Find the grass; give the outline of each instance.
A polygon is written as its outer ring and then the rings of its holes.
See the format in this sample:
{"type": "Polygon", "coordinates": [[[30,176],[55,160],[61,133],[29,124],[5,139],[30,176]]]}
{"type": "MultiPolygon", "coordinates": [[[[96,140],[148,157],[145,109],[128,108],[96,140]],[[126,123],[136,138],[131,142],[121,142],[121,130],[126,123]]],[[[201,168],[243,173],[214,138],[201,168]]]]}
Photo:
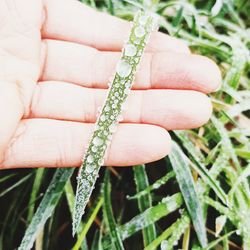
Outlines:
{"type": "MultiPolygon", "coordinates": [[[[249,19],[250,7],[249,1],[240,0],[230,1],[180,1],[154,1],[155,10],[161,18],[161,30],[186,41],[194,53],[202,54],[211,58],[217,62],[223,74],[223,85],[221,90],[211,95],[215,113],[209,123],[201,128],[188,131],[171,131],[175,146],[170,156],[154,163],[128,168],[113,169],[112,167],[102,169],[95,189],[92,195],[76,237],[72,239],[71,230],[75,184],[75,173],[69,181],[73,169],[49,169],[5,170],[0,172],[0,250],[16,249],[20,244],[24,233],[35,241],[35,249],[91,249],[160,249],[179,249],[250,249],[250,189],[249,185],[250,165],[250,112],[250,59],[249,55],[250,39],[249,19]]],[[[131,20],[139,7],[146,6],[149,1],[86,0],[85,3],[116,16],[131,20]]],[[[27,249],[34,243],[30,240],[23,243],[23,249],[27,249]]]]}

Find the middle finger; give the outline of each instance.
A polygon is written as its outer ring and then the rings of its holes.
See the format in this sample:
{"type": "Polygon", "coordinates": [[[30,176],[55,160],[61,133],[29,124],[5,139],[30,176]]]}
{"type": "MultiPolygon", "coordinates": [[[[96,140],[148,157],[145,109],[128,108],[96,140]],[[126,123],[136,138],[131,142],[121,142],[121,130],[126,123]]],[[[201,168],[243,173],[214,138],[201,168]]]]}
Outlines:
{"type": "MultiPolygon", "coordinates": [[[[136,75],[135,83],[133,89],[147,89],[151,88],[164,89],[185,89],[194,90],[206,93],[214,91],[218,88],[221,82],[221,77],[219,69],[213,61],[205,57],[196,55],[175,53],[175,52],[165,51],[167,52],[147,53],[144,54],[140,67],[136,75]]],[[[71,82],[85,87],[106,88],[112,74],[114,74],[115,68],[120,56],[120,52],[109,52],[99,51],[90,47],[74,43],[52,40],[43,40],[43,69],[41,74],[40,81],[48,81],[53,80],[71,82]]]]}
{"type": "MultiPolygon", "coordinates": [[[[127,101],[127,109],[123,111],[124,118],[123,122],[132,123],[143,123],[157,125],[169,130],[178,129],[188,129],[198,127],[207,122],[210,117],[212,109],[210,99],[204,94],[196,91],[186,90],[132,90],[127,101]]],[[[30,114],[27,118],[46,118],[91,123],[95,122],[98,109],[102,104],[107,94],[107,90],[86,88],[68,83],[62,82],[52,82],[44,82],[37,85],[30,108],[30,114]]]]}

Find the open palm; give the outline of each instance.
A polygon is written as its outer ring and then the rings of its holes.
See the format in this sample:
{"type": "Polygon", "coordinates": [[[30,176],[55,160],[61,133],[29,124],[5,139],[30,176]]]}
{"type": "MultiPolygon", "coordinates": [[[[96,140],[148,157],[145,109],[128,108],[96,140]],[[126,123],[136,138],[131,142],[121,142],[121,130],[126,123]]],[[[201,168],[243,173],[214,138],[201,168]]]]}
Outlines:
{"type": "MultiPolygon", "coordinates": [[[[79,166],[83,153],[91,134],[98,110],[105,98],[109,79],[113,72],[120,55],[120,51],[129,32],[130,26],[128,22],[96,11],[74,0],[28,0],[24,1],[12,0],[2,0],[0,4],[0,135],[1,168],[28,167],[48,167],[79,166]]],[[[220,84],[220,73],[216,65],[210,60],[202,56],[192,55],[182,42],[158,32],[152,35],[138,72],[133,89],[128,99],[127,109],[124,113],[124,121],[119,125],[106,158],[106,165],[124,166],[149,162],[163,157],[170,151],[170,139],[167,130],[196,128],[207,122],[211,114],[211,103],[205,94],[216,90],[220,84]]]]}

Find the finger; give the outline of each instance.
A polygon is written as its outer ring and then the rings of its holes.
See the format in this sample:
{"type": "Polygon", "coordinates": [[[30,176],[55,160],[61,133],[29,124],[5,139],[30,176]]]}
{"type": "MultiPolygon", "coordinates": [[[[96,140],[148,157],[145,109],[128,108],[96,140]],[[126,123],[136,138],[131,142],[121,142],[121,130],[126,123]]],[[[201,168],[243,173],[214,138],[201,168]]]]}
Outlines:
{"type": "MultiPolygon", "coordinates": [[[[202,56],[181,54],[167,51],[159,53],[146,53],[143,57],[142,62],[136,76],[134,88],[140,89],[155,88],[190,89],[201,91],[207,93],[216,90],[219,86],[221,82],[221,77],[219,69],[214,62],[207,58],[202,56]]],[[[71,43],[59,41],[47,40],[45,42],[44,55],[46,55],[46,60],[43,61],[44,67],[40,78],[42,81],[51,80],[57,80],[71,82],[87,87],[106,88],[111,75],[114,73],[117,62],[120,56],[120,52],[101,52],[87,46],[71,43]]]]}
{"type": "MultiPolygon", "coordinates": [[[[41,119],[23,120],[17,131],[18,135],[14,139],[11,145],[7,150],[2,168],[40,167],[78,167],[81,163],[82,156],[85,151],[93,129],[93,125],[80,123],[41,119]]],[[[106,158],[105,165],[126,166],[145,163],[157,160],[165,156],[170,151],[170,138],[167,132],[163,129],[159,127],[150,125],[126,124],[120,124],[117,131],[114,136],[106,158]]]]}
{"type": "MultiPolygon", "coordinates": [[[[194,91],[176,90],[136,90],[131,92],[128,98],[127,107],[124,113],[124,122],[129,123],[144,123],[157,125],[169,130],[178,129],[188,129],[198,127],[207,122],[211,115],[212,109],[210,99],[205,95],[199,92],[194,91]]],[[[46,118],[67,120],[92,123],[95,122],[98,109],[102,104],[107,94],[107,90],[85,88],[75,85],[59,82],[46,82],[38,85],[34,94],[32,103],[30,107],[31,111],[29,118],[46,118]]]]}
{"type": "MultiPolygon", "coordinates": [[[[131,25],[128,22],[113,16],[104,13],[98,12],[77,1],[71,0],[46,0],[45,3],[46,16],[42,32],[43,37],[53,39],[69,41],[84,44],[101,50],[120,51],[124,43],[125,39],[127,39],[131,25]]],[[[155,51],[172,50],[181,53],[189,53],[188,47],[181,41],[159,32],[152,35],[149,45],[148,43],[148,50],[155,51]]]]}
{"type": "Polygon", "coordinates": [[[3,155],[6,148],[16,129],[19,121],[21,118],[23,114],[23,106],[20,100],[19,96],[19,92],[16,84],[3,82],[0,81],[0,116],[2,120],[1,119],[0,126],[0,161],[0,165],[3,160],[3,155]]]}

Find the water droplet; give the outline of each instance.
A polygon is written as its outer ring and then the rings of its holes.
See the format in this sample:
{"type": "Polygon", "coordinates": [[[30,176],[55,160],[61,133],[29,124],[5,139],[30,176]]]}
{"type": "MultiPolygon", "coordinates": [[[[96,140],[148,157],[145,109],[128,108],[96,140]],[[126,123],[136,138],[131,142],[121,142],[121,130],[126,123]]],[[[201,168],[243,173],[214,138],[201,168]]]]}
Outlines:
{"type": "Polygon", "coordinates": [[[147,23],[148,17],[148,16],[143,15],[139,18],[139,22],[141,25],[145,25],[147,23]]]}
{"type": "Polygon", "coordinates": [[[108,106],[107,106],[103,109],[107,112],[110,111],[110,107],[108,106]]]}
{"type": "Polygon", "coordinates": [[[141,40],[139,39],[135,39],[134,42],[134,44],[139,45],[141,42],[141,40]]]}
{"type": "Polygon", "coordinates": [[[136,47],[132,44],[127,44],[125,47],[125,55],[127,56],[131,56],[131,57],[136,55],[136,47]]]}
{"type": "Polygon", "coordinates": [[[116,92],[113,94],[117,97],[120,95],[118,94],[120,93],[116,92]]]}
{"type": "Polygon", "coordinates": [[[91,148],[92,152],[95,152],[93,153],[97,152],[97,147],[94,146],[91,148]]]}
{"type": "Polygon", "coordinates": [[[116,98],[114,101],[114,104],[117,104],[119,102],[116,98]]]}
{"type": "Polygon", "coordinates": [[[111,133],[115,132],[117,127],[116,124],[111,124],[109,128],[110,132],[113,132],[111,133]]]}
{"type": "Polygon", "coordinates": [[[101,146],[103,144],[103,140],[101,138],[97,137],[96,136],[93,140],[93,144],[96,146],[101,146]]]}
{"type": "Polygon", "coordinates": [[[98,162],[98,163],[101,167],[104,163],[104,160],[103,159],[99,159],[98,162]]]}
{"type": "Polygon", "coordinates": [[[92,155],[89,155],[87,158],[87,162],[89,163],[93,163],[94,161],[94,159],[92,155]]]}
{"type": "Polygon", "coordinates": [[[113,105],[112,103],[112,108],[115,109],[116,109],[117,105],[114,103],[113,105]]]}
{"type": "Polygon", "coordinates": [[[130,82],[126,82],[125,85],[126,88],[130,88],[131,84],[130,82]]]}
{"type": "Polygon", "coordinates": [[[100,118],[101,121],[105,121],[106,120],[106,116],[105,115],[101,115],[100,118]]]}
{"type": "Polygon", "coordinates": [[[82,179],[80,180],[83,187],[84,188],[88,189],[90,185],[88,181],[86,179],[82,179]]]}
{"type": "Polygon", "coordinates": [[[139,38],[143,37],[145,34],[145,29],[141,26],[140,26],[136,28],[135,31],[135,36],[139,38]]]}
{"type": "Polygon", "coordinates": [[[132,69],[131,65],[127,62],[122,60],[122,61],[119,62],[116,69],[117,74],[121,77],[126,77],[130,74],[132,69]]]}
{"type": "Polygon", "coordinates": [[[93,175],[89,175],[87,178],[89,182],[93,182],[94,180],[92,176],[93,175]]]}
{"type": "Polygon", "coordinates": [[[95,169],[94,165],[88,164],[87,164],[85,168],[85,171],[88,173],[90,173],[94,171],[95,169]]]}
{"type": "Polygon", "coordinates": [[[117,82],[114,86],[117,88],[119,88],[119,84],[117,82]]]}
{"type": "Polygon", "coordinates": [[[174,246],[178,245],[178,241],[176,241],[173,243],[173,247],[174,246]]]}

